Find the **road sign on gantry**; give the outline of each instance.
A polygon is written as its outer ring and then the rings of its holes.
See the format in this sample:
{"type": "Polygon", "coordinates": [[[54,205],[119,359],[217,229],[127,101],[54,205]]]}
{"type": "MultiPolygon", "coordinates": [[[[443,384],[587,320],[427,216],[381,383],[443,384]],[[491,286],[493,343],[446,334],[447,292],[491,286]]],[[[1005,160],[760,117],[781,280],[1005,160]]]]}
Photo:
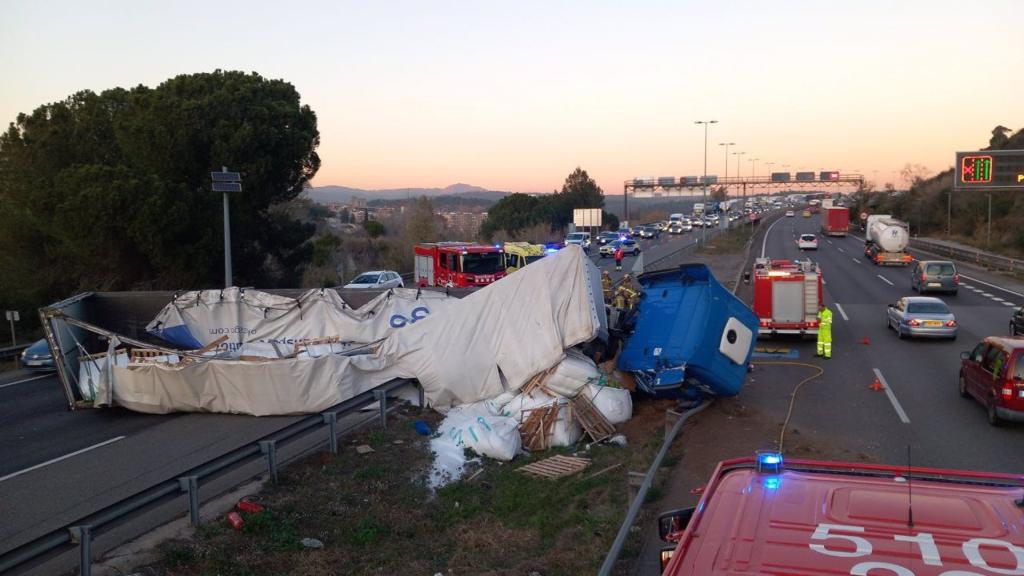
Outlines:
{"type": "Polygon", "coordinates": [[[971,190],[1024,190],[1024,149],[1019,150],[998,150],[967,152],[956,152],[954,187],[958,189],[971,190]]]}

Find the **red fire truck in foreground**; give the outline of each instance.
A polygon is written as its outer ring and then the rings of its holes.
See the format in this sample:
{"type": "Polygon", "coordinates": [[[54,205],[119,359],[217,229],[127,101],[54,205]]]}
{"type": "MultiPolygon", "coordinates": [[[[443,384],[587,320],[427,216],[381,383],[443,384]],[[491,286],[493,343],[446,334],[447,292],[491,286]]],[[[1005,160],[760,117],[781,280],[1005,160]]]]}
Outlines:
{"type": "Polygon", "coordinates": [[[506,275],[503,251],[500,247],[460,242],[417,243],[414,247],[414,281],[417,286],[442,286],[460,288],[469,288],[485,286],[490,284],[506,275]]]}
{"type": "Polygon", "coordinates": [[[808,260],[803,261],[779,259],[756,258],[753,276],[753,309],[759,320],[759,335],[766,336],[777,334],[818,334],[817,316],[822,299],[822,276],[816,264],[808,260]]]}
{"type": "Polygon", "coordinates": [[[668,512],[658,518],[661,538],[672,546],[661,551],[663,576],[774,575],[935,576],[1024,575],[1024,477],[1017,475],[804,460],[785,461],[778,452],[760,452],[756,457],[720,462],[696,507],[668,512]]]}

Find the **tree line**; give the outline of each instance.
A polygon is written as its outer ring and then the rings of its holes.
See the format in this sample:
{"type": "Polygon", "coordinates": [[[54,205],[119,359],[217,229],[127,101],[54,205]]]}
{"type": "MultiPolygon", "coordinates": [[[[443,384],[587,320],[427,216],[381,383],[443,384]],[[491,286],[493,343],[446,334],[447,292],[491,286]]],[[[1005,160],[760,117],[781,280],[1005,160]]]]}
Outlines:
{"type": "Polygon", "coordinates": [[[210,172],[225,166],[242,174],[242,192],[230,194],[233,265],[235,284],[268,287],[293,285],[312,253],[313,226],[292,217],[283,207],[301,192],[319,168],[317,117],[291,84],[252,73],[219,71],[176,76],[155,87],[115,88],[98,93],[86,90],[19,115],[0,136],[0,300],[7,307],[27,309],[85,290],[209,288],[223,284],[222,195],[211,191],[210,172]]]}

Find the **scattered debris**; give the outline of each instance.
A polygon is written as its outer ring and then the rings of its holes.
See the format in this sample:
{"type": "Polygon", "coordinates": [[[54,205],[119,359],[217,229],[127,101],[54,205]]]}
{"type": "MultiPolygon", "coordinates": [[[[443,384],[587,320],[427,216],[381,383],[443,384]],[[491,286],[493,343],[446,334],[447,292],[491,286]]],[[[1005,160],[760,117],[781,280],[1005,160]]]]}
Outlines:
{"type": "Polygon", "coordinates": [[[591,464],[591,459],[559,455],[557,455],[527,465],[519,468],[518,471],[537,477],[551,479],[556,479],[577,473],[587,468],[591,464]]]}
{"type": "Polygon", "coordinates": [[[246,496],[239,500],[236,506],[237,511],[253,514],[259,513],[264,511],[264,506],[252,499],[252,497],[246,496]]]}
{"type": "Polygon", "coordinates": [[[430,426],[426,422],[422,420],[417,420],[414,425],[414,427],[417,433],[424,436],[429,436],[432,434],[432,430],[430,426]]]}
{"type": "Polygon", "coordinates": [[[543,451],[550,447],[550,439],[561,408],[556,402],[548,405],[526,411],[528,415],[520,427],[520,434],[522,438],[522,444],[525,449],[532,451],[543,451]]]}
{"type": "Polygon", "coordinates": [[[365,454],[374,452],[374,449],[370,446],[366,444],[361,444],[363,445],[356,446],[356,452],[359,454],[365,454]]]}
{"type": "Polygon", "coordinates": [[[597,472],[591,474],[585,477],[584,480],[589,480],[594,478],[607,472],[620,467],[623,466],[624,462],[619,462],[619,463],[609,466],[597,472]]]}
{"type": "Polygon", "coordinates": [[[322,549],[324,546],[323,542],[317,539],[313,538],[303,538],[301,541],[302,546],[309,549],[322,549]]]}
{"type": "Polygon", "coordinates": [[[621,448],[626,448],[628,445],[627,440],[625,436],[621,434],[616,434],[612,436],[606,441],[610,444],[617,446],[621,448]]]}
{"type": "Polygon", "coordinates": [[[227,514],[226,519],[230,526],[236,530],[241,530],[244,525],[244,521],[241,516],[238,512],[233,511],[227,514]]]}
{"type": "Polygon", "coordinates": [[[580,423],[588,435],[596,442],[603,440],[615,433],[615,429],[595,406],[585,394],[580,394],[570,400],[574,416],[580,423]]]}

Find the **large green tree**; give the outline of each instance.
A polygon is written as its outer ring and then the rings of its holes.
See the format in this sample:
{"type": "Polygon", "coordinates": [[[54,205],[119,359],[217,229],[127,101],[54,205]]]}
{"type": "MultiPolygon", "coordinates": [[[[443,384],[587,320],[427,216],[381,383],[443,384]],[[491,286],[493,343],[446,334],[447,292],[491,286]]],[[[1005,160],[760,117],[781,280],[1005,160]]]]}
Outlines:
{"type": "Polygon", "coordinates": [[[225,166],[242,173],[243,192],[230,195],[234,278],[236,285],[283,286],[298,284],[301,269],[310,258],[313,226],[295,220],[280,207],[297,196],[319,168],[317,118],[291,84],[252,73],[219,71],[174,77],[156,87],[114,88],[98,94],[87,90],[19,116],[0,137],[0,270],[0,300],[37,306],[41,300],[89,289],[178,288],[216,287],[222,283],[223,258],[221,193],[210,192],[210,172],[225,166]]]}
{"type": "MultiPolygon", "coordinates": [[[[553,231],[563,228],[573,221],[573,210],[580,208],[604,208],[604,195],[602,190],[583,168],[577,167],[566,179],[561,190],[545,196],[532,196],[524,194],[513,194],[505,197],[488,210],[488,216],[481,228],[481,235],[488,240],[498,231],[504,231],[515,237],[519,231],[541,223],[548,223],[553,231]]],[[[608,221],[609,213],[605,213],[608,221]]],[[[614,219],[616,227],[618,220],[614,219]]]]}

